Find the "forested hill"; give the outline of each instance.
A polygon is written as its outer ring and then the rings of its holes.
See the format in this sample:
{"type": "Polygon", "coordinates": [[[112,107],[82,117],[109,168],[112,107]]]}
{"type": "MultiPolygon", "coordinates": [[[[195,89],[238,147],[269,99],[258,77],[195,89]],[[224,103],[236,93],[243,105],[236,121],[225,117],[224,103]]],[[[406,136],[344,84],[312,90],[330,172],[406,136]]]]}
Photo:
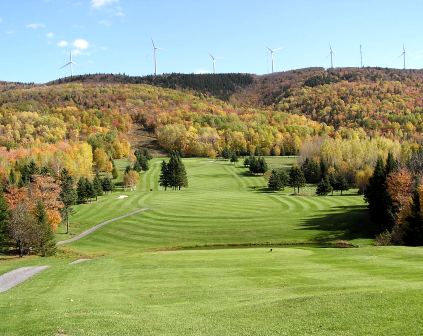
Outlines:
{"type": "Polygon", "coordinates": [[[165,88],[176,89],[189,90],[216,97],[220,99],[227,100],[230,96],[253,83],[253,76],[249,74],[234,73],[220,74],[189,74],[174,73],[155,76],[151,75],[147,76],[130,76],[123,74],[89,74],[63,78],[47,83],[47,85],[70,83],[71,82],[86,83],[129,84],[146,84],[165,88]]]}
{"type": "Polygon", "coordinates": [[[353,83],[357,83],[398,82],[409,84],[414,84],[418,83],[423,85],[423,70],[413,69],[405,70],[386,68],[341,68],[327,69],[316,67],[310,68],[299,69],[258,76],[254,76],[254,80],[253,84],[243,88],[233,95],[232,100],[239,103],[247,103],[250,105],[270,106],[278,103],[284,98],[288,96],[295,95],[295,89],[306,87],[315,87],[323,85],[329,85],[341,82],[353,83]]]}

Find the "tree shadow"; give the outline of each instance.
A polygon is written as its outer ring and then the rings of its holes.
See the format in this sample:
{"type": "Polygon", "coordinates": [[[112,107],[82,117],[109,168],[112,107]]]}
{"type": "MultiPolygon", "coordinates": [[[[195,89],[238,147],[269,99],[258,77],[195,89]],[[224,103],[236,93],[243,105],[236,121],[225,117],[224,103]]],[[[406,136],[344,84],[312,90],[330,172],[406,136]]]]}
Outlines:
{"type": "Polygon", "coordinates": [[[373,238],[368,210],[366,205],[355,205],[353,206],[342,206],[334,207],[330,213],[322,210],[312,217],[305,218],[301,226],[300,230],[312,230],[321,231],[314,240],[321,242],[332,240],[349,240],[363,238],[373,238]]]}
{"type": "Polygon", "coordinates": [[[248,189],[253,192],[257,193],[261,193],[270,194],[275,193],[277,192],[273,191],[267,187],[263,186],[249,186],[248,189]]]}

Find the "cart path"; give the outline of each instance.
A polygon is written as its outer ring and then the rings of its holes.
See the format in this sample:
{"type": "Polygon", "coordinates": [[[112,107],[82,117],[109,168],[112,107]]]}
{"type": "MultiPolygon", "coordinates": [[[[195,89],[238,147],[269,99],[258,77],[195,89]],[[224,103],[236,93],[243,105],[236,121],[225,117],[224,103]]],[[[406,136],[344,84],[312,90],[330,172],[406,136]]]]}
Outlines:
{"type": "Polygon", "coordinates": [[[0,293],[4,292],[16,286],[21,283],[40,272],[50,267],[48,266],[32,266],[28,267],[22,267],[9,272],[2,275],[0,275],[0,293]]]}
{"type": "Polygon", "coordinates": [[[148,208],[141,208],[118,217],[108,220],[105,221],[96,225],[89,229],[82,232],[74,237],[73,237],[69,239],[57,242],[57,245],[62,245],[71,243],[76,241],[90,234],[104,226],[111,223],[125,218],[136,214],[148,210],[148,208]]]}

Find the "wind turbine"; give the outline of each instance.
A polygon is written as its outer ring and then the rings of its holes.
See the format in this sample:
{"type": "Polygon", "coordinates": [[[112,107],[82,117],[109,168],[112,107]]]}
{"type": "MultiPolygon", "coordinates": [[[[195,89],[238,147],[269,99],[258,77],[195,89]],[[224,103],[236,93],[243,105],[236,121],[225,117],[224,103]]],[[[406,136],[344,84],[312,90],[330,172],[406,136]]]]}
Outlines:
{"type": "Polygon", "coordinates": [[[274,53],[277,51],[282,49],[281,47],[273,49],[272,49],[268,47],[266,47],[270,53],[271,57],[272,65],[272,71],[271,71],[273,74],[274,70],[274,53]]]}
{"type": "Polygon", "coordinates": [[[360,63],[362,69],[363,67],[363,53],[362,46],[360,43],[360,63]]]}
{"type": "Polygon", "coordinates": [[[151,39],[153,47],[154,61],[154,74],[156,77],[157,73],[157,51],[159,50],[163,50],[160,48],[156,47],[155,43],[154,43],[153,39],[151,39]]]}
{"type": "Polygon", "coordinates": [[[212,59],[213,67],[213,73],[215,73],[215,70],[216,60],[223,59],[220,57],[215,57],[213,54],[209,53],[210,58],[212,59]]]}
{"type": "Polygon", "coordinates": [[[404,44],[403,45],[403,51],[400,55],[399,57],[403,57],[403,68],[405,71],[406,67],[406,52],[404,44]]]}
{"type": "Polygon", "coordinates": [[[216,59],[210,52],[209,55],[211,57],[213,65],[213,74],[215,74],[215,63],[216,59]]]}
{"type": "Polygon", "coordinates": [[[60,69],[62,69],[68,66],[70,67],[71,78],[72,76],[73,78],[73,65],[75,65],[77,64],[73,61],[72,56],[72,51],[70,51],[69,62],[62,66],[60,69]]]}
{"type": "Polygon", "coordinates": [[[330,44],[330,52],[331,66],[332,70],[333,68],[333,53],[334,55],[332,48],[330,44]]]}

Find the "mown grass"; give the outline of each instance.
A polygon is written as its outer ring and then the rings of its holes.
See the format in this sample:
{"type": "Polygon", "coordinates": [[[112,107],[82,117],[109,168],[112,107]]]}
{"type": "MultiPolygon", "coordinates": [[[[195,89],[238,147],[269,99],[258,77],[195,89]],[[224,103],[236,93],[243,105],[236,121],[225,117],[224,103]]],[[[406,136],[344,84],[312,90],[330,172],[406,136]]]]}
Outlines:
{"type": "MultiPolygon", "coordinates": [[[[423,249],[399,247],[373,247],[364,229],[368,221],[362,197],[357,195],[318,197],[312,195],[314,189],[310,187],[300,196],[293,196],[291,190],[274,193],[266,192],[264,177],[247,175],[242,167],[232,165],[225,161],[202,159],[185,159],[191,187],[182,191],[163,191],[158,185],[159,161],[152,161],[150,171],[144,174],[138,191],[125,193],[130,197],[123,200],[115,200],[120,192],[102,198],[96,203],[76,207],[71,230],[73,234],[100,222],[144,206],[151,210],[110,224],[66,248],[58,257],[0,260],[0,274],[19,266],[33,264],[52,265],[49,269],[0,296],[0,335],[342,335],[419,335],[423,329],[420,317],[423,312],[423,249]],[[203,249],[183,249],[188,247],[209,245],[319,243],[339,239],[350,240],[362,247],[349,249],[300,247],[267,247],[203,249]],[[70,261],[82,256],[94,259],[78,265],[69,265],[70,261]]],[[[293,159],[280,159],[271,165],[291,164],[293,159]]]]}

